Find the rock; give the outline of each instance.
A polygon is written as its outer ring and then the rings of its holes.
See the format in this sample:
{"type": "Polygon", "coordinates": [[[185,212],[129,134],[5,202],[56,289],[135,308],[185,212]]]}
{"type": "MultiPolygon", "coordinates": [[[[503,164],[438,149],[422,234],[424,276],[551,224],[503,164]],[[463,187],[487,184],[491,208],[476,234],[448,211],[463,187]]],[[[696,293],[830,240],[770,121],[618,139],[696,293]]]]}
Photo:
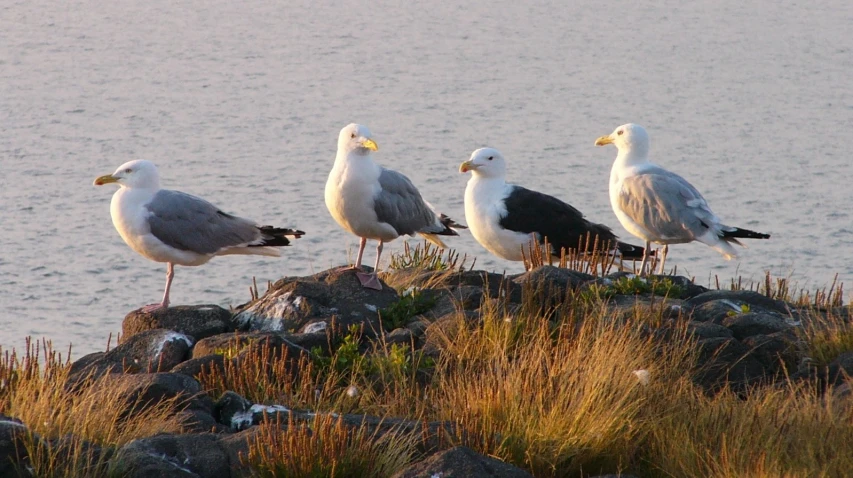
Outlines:
{"type": "Polygon", "coordinates": [[[211,355],[220,355],[230,359],[237,355],[249,345],[259,341],[279,340],[278,334],[266,332],[230,332],[206,338],[198,341],[194,347],[192,355],[193,359],[211,355]]]}
{"type": "Polygon", "coordinates": [[[751,350],[751,355],[757,359],[765,368],[768,375],[778,378],[782,376],[783,372],[794,372],[800,359],[796,342],[784,333],[776,333],[769,335],[754,335],[746,338],[741,342],[751,350]]]}
{"type": "Polygon", "coordinates": [[[157,329],[139,333],[128,339],[114,349],[96,357],[91,355],[83,358],[83,365],[71,367],[78,370],[70,374],[67,383],[70,387],[75,387],[90,378],[95,379],[107,373],[146,373],[166,371],[171,369],[186,359],[193,342],[192,338],[171,330],[157,329]]]}
{"type": "Polygon", "coordinates": [[[247,411],[251,408],[252,403],[240,395],[232,391],[226,391],[215,403],[213,411],[213,415],[219,423],[228,426],[233,430],[237,430],[245,428],[244,423],[235,423],[232,419],[236,416],[244,416],[247,411]]]}
{"type": "MultiPolygon", "coordinates": [[[[219,446],[224,450],[231,466],[231,477],[235,478],[246,476],[251,476],[247,466],[241,461],[241,457],[247,457],[249,450],[249,444],[257,440],[261,429],[255,426],[233,434],[219,435],[218,440],[219,446]]],[[[229,475],[223,474],[223,478],[229,475]]]]}
{"type": "Polygon", "coordinates": [[[438,318],[457,311],[458,310],[471,310],[479,308],[482,302],[484,295],[484,288],[477,286],[462,285],[453,289],[448,289],[443,291],[439,294],[435,304],[431,309],[423,314],[423,316],[432,319],[438,318]]]}
{"type": "Polygon", "coordinates": [[[225,359],[222,355],[214,354],[204,356],[188,360],[179,364],[171,369],[170,372],[183,374],[195,378],[203,372],[210,373],[216,371],[221,374],[225,369],[225,359]]]}
{"type": "Polygon", "coordinates": [[[112,374],[97,383],[89,392],[93,394],[93,400],[99,401],[98,395],[109,396],[111,405],[122,407],[121,415],[126,416],[145,409],[170,399],[176,399],[176,408],[180,410],[199,410],[208,414],[212,412],[213,402],[207,394],[203,393],[198,382],[192,378],[182,374],[168,373],[155,373],[151,374],[112,374]]]}
{"type": "Polygon", "coordinates": [[[751,355],[751,350],[739,341],[729,338],[718,337],[698,340],[699,358],[698,362],[699,368],[694,375],[694,380],[708,392],[715,392],[727,387],[738,393],[744,392],[750,387],[765,378],[765,368],[756,358],[751,355]]]}
{"type": "Polygon", "coordinates": [[[783,331],[791,327],[782,316],[774,314],[755,312],[749,312],[730,316],[723,319],[723,325],[731,330],[735,338],[742,340],[747,337],[758,335],[768,335],[774,333],[783,331]]]}
{"type": "Polygon", "coordinates": [[[544,265],[523,274],[514,277],[512,281],[517,284],[522,284],[543,285],[548,284],[553,287],[563,290],[570,288],[576,289],[582,285],[593,281],[595,277],[589,274],[558,267],[548,265],[544,265]]]}
{"type": "Polygon", "coordinates": [[[599,475],[588,477],[591,478],[638,478],[637,476],[629,474],[607,474],[605,475],[599,475]]]}
{"type": "Polygon", "coordinates": [[[122,323],[122,339],[126,340],[134,335],[144,331],[159,329],[169,329],[195,338],[196,340],[234,330],[231,312],[216,305],[200,305],[196,306],[179,306],[160,309],[150,312],[144,312],[141,308],[128,313],[122,323]]]}
{"type": "Polygon", "coordinates": [[[423,461],[414,464],[393,475],[394,478],[458,478],[479,477],[486,478],[491,477],[498,478],[529,478],[533,476],[521,469],[493,458],[481,455],[466,447],[459,446],[433,454],[423,461]]]}
{"type": "Polygon", "coordinates": [[[721,337],[726,338],[734,337],[732,331],[725,326],[716,324],[712,322],[707,322],[691,321],[687,324],[688,332],[698,339],[717,338],[721,337]]]}
{"type": "Polygon", "coordinates": [[[129,478],[154,477],[165,476],[211,478],[218,478],[229,475],[230,463],[227,453],[219,443],[216,435],[207,433],[180,435],[162,434],[140,439],[134,440],[119,449],[114,460],[118,465],[118,475],[129,478]]]}
{"type": "Polygon", "coordinates": [[[769,298],[756,292],[743,290],[736,291],[726,290],[713,290],[698,295],[689,299],[686,305],[690,308],[696,307],[707,302],[719,300],[726,300],[735,304],[739,310],[741,305],[746,304],[750,306],[751,311],[761,311],[762,310],[776,313],[786,317],[791,314],[791,309],[785,302],[769,298]]]}
{"type": "Polygon", "coordinates": [[[509,302],[516,303],[521,303],[523,287],[509,278],[499,274],[482,271],[469,270],[463,271],[450,278],[447,283],[452,287],[469,286],[480,288],[484,294],[493,299],[498,298],[506,298],[509,302]]]}
{"type": "Polygon", "coordinates": [[[30,430],[19,420],[4,415],[0,415],[0,476],[5,477],[7,476],[12,477],[16,476],[16,466],[21,466],[25,464],[28,458],[26,453],[25,443],[30,430]]]}
{"type": "Polygon", "coordinates": [[[845,382],[845,380],[853,375],[853,351],[849,351],[841,354],[829,364],[827,372],[828,372],[828,384],[835,386],[840,385],[845,382]]]}
{"type": "Polygon", "coordinates": [[[684,304],[683,309],[690,316],[693,321],[713,323],[721,326],[726,319],[735,314],[739,315],[744,313],[740,303],[724,299],[719,300],[707,301],[694,306],[691,305],[689,300],[684,304]]]}
{"type": "Polygon", "coordinates": [[[396,344],[407,345],[411,346],[413,341],[413,335],[412,331],[406,328],[397,328],[385,336],[385,342],[389,345],[396,344]]]}
{"type": "Polygon", "coordinates": [[[329,319],[334,317],[338,326],[345,329],[352,324],[365,324],[366,329],[378,330],[378,311],[396,302],[399,298],[395,290],[386,286],[380,291],[362,287],[353,270],[328,270],[310,277],[288,278],[277,281],[262,297],[243,308],[234,318],[241,330],[281,332],[298,330],[306,324],[315,319],[329,319]]]}

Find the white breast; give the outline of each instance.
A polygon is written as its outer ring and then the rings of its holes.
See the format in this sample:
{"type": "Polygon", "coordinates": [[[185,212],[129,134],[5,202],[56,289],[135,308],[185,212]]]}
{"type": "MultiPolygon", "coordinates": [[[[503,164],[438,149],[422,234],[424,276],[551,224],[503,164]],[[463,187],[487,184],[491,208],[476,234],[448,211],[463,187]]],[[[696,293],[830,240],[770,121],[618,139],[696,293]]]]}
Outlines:
{"type": "Polygon", "coordinates": [[[374,198],[379,192],[379,177],[382,169],[367,157],[358,157],[347,160],[337,160],[328,178],[325,189],[325,202],[330,213],[337,223],[346,230],[360,237],[379,240],[388,241],[395,239],[398,235],[394,229],[387,224],[378,222],[374,207],[374,198]]]}
{"type": "Polygon", "coordinates": [[[476,240],[489,251],[497,256],[508,260],[519,261],[523,259],[521,251],[523,246],[526,250],[531,239],[531,235],[508,230],[501,228],[499,222],[507,213],[503,200],[507,195],[511,186],[499,179],[481,179],[476,176],[472,176],[467,185],[465,195],[465,209],[466,221],[470,231],[476,240]]]}

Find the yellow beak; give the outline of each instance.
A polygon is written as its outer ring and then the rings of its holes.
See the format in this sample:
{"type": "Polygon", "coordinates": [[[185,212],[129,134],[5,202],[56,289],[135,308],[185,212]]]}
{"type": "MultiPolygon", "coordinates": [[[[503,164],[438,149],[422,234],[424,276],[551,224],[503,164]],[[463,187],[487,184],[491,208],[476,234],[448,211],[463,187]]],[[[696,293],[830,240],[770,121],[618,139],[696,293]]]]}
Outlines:
{"type": "Polygon", "coordinates": [[[473,163],[471,160],[467,160],[462,163],[461,164],[459,168],[460,173],[467,173],[467,172],[478,168],[473,163]]]}
{"type": "Polygon", "coordinates": [[[377,145],[372,139],[366,138],[361,142],[361,146],[368,149],[372,151],[378,151],[378,147],[377,145]]]}
{"type": "Polygon", "coordinates": [[[595,142],[596,147],[597,146],[602,146],[606,145],[611,144],[613,143],[613,139],[608,135],[609,136],[602,136],[598,138],[595,142]]]}
{"type": "Polygon", "coordinates": [[[110,174],[108,175],[104,175],[99,177],[95,179],[94,184],[94,185],[98,186],[111,183],[115,183],[119,180],[112,175],[110,174]]]}

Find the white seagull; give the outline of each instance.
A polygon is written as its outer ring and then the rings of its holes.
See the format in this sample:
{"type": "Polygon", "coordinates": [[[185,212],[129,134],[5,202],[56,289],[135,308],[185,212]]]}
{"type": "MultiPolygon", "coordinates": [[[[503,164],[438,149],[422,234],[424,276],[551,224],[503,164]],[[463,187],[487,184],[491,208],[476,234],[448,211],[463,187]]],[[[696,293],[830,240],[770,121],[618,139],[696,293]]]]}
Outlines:
{"type": "Polygon", "coordinates": [[[465,191],[465,209],[466,221],[472,234],[479,243],[496,256],[513,261],[523,261],[522,249],[529,246],[532,239],[543,245],[546,237],[551,246],[550,255],[560,257],[561,249],[574,250],[584,246],[588,253],[593,249],[596,236],[602,249],[606,243],[623,258],[639,258],[644,256],[643,248],[619,242],[609,227],[589,221],[574,207],[554,197],[506,182],[506,160],[498,150],[491,148],[482,148],[474,151],[469,159],[461,164],[459,169],[461,173],[472,172],[465,191]]]}
{"type": "MultiPolygon", "coordinates": [[[[611,144],[617,147],[618,153],[612,167],[609,188],[611,205],[620,222],[628,232],[646,241],[647,252],[652,242],[664,245],[660,270],[663,274],[669,244],[688,243],[694,241],[702,242],[721,254],[728,260],[738,256],[731,244],[744,245],[737,239],[768,239],[770,235],[723,224],[697,189],[680,176],[650,162],[648,157],[649,149],[649,137],[642,125],[626,124],[616,128],[610,135],[599,137],[595,143],[596,147],[611,144]]],[[[646,256],[641,264],[641,273],[645,274],[646,256]]]]}
{"type": "Polygon", "coordinates": [[[281,256],[276,247],[289,245],[288,237],[298,238],[305,233],[298,230],[259,226],[253,221],[227,214],[203,199],[177,191],[161,189],[158,170],[152,162],[145,160],[134,160],[121,165],[114,173],[98,177],[93,183],[98,186],[116,182],[120,187],[112,197],[110,211],[113,223],[122,238],[134,251],[153,261],[167,263],[167,280],[162,302],[142,308],[148,312],[168,307],[170,289],[174,273],[174,265],[200,266],[215,256],[235,254],[281,256]]]}
{"type": "Polygon", "coordinates": [[[360,237],[360,245],[354,269],[360,269],[363,254],[367,239],[379,240],[373,274],[358,273],[358,278],[364,287],[381,290],[382,286],[376,276],[384,243],[395,239],[402,235],[418,234],[442,248],[446,247],[438,235],[459,235],[451,228],[465,228],[444,215],[437,214],[423,198],[409,179],[401,173],[381,167],[373,161],[370,153],[379,150],[367,127],[356,124],[350,124],[343,128],[339,135],[336,158],[325,187],[325,201],[330,214],[342,228],[360,237]]]}

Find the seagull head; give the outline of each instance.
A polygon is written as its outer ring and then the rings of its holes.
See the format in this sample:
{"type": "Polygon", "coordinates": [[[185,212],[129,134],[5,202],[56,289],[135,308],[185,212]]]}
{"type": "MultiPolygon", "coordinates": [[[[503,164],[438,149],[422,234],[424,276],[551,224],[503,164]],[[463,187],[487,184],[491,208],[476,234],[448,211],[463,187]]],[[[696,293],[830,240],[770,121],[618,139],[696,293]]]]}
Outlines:
{"type": "Polygon", "coordinates": [[[505,161],[503,156],[498,150],[491,148],[481,148],[474,151],[469,159],[461,164],[459,169],[462,174],[471,171],[474,176],[491,178],[504,177],[505,173],[505,161]]]}
{"type": "Polygon", "coordinates": [[[352,123],[342,129],[339,136],[338,145],[338,151],[346,153],[353,152],[363,155],[367,155],[372,151],[377,151],[378,147],[372,138],[370,131],[366,126],[352,123]]]}
{"type": "Polygon", "coordinates": [[[594,144],[597,146],[603,146],[609,144],[614,144],[621,153],[630,153],[635,156],[642,157],[646,157],[649,149],[649,137],[645,129],[640,125],[629,123],[617,127],[610,135],[599,137],[594,144]]]}
{"type": "Polygon", "coordinates": [[[145,160],[133,160],[125,163],[118,167],[114,173],[102,176],[95,179],[94,184],[98,186],[111,183],[116,183],[123,187],[136,188],[146,188],[159,189],[159,174],[157,168],[152,162],[145,160]]]}

